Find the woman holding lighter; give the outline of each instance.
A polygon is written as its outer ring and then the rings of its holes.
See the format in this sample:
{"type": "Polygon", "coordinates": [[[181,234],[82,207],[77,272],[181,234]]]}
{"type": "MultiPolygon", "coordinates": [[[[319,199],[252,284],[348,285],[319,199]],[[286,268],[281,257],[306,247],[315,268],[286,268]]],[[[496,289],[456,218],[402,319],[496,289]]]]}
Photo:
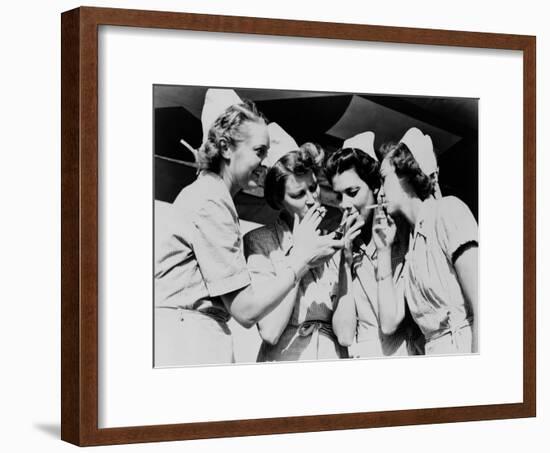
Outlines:
{"type": "Polygon", "coordinates": [[[380,322],[380,306],[377,291],[378,281],[382,278],[394,281],[397,288],[402,288],[403,265],[406,248],[406,234],[402,234],[404,239],[394,241],[391,247],[388,266],[382,273],[378,267],[377,251],[372,234],[374,212],[377,205],[375,195],[379,188],[379,167],[377,157],[374,151],[374,132],[365,132],[345,141],[342,148],[330,157],[326,166],[327,177],[338,196],[340,207],[344,212],[342,224],[345,231],[359,227],[357,235],[347,237],[342,254],[339,273],[340,295],[333,319],[333,326],[340,343],[345,346],[349,346],[353,357],[381,357],[391,355],[407,355],[407,344],[406,339],[409,335],[407,323],[403,323],[400,329],[395,329],[390,333],[384,331],[380,322]]]}
{"type": "Polygon", "coordinates": [[[207,92],[202,117],[204,139],[198,155],[202,170],[196,180],[181,191],[171,207],[169,229],[156,246],[155,281],[155,366],[172,366],[225,363],[234,362],[232,334],[226,322],[232,317],[243,326],[250,327],[277,306],[300,278],[319,260],[333,255],[340,242],[319,235],[316,230],[321,215],[316,211],[296,227],[296,233],[301,239],[284,260],[278,279],[270,287],[255,283],[246,266],[238,217],[233,198],[240,190],[254,184],[261,164],[267,157],[270,144],[267,125],[253,103],[241,101],[233,90],[212,89],[207,92]]]}
{"type": "MultiPolygon", "coordinates": [[[[273,122],[269,127],[272,148],[270,152],[276,160],[268,171],[265,179],[264,190],[265,199],[270,206],[280,212],[277,222],[249,232],[244,238],[245,252],[248,268],[253,279],[269,286],[280,278],[286,258],[303,238],[299,229],[301,224],[309,220],[314,213],[324,214],[324,208],[319,204],[320,192],[317,175],[323,156],[322,150],[311,144],[306,144],[299,148],[293,139],[273,122]]],[[[303,273],[280,304],[258,322],[258,328],[262,341],[258,355],[257,362],[332,359],[347,358],[347,349],[339,344],[332,329],[333,304],[338,290],[338,265],[333,257],[325,257],[303,273]]]]}
{"type": "Polygon", "coordinates": [[[379,297],[384,300],[381,319],[384,330],[390,332],[397,328],[404,316],[406,307],[390,278],[386,278],[391,268],[390,254],[396,230],[392,215],[399,214],[406,219],[412,230],[404,281],[406,301],[412,315],[425,337],[425,354],[449,354],[477,352],[478,246],[477,224],[468,207],[456,197],[441,197],[437,180],[438,169],[431,139],[416,128],[411,128],[398,144],[391,144],[385,147],[385,155],[381,167],[382,186],[387,200],[387,215],[382,211],[378,212],[374,233],[378,254],[378,264],[381,275],[379,286],[379,297]]]}

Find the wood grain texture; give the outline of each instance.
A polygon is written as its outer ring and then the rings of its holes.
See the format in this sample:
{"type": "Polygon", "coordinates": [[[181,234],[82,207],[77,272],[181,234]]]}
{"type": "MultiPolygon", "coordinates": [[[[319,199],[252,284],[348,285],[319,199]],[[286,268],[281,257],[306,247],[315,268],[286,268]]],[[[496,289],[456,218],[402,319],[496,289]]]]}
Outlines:
{"type": "Polygon", "coordinates": [[[62,31],[61,54],[61,111],[61,199],[62,203],[61,252],[61,381],[61,438],[79,445],[81,424],[80,418],[81,410],[80,394],[81,390],[80,373],[80,331],[79,290],[80,230],[79,177],[79,136],[80,132],[79,111],[79,60],[80,52],[79,29],[79,10],[75,10],[63,14],[61,24],[62,31]]]}
{"type": "Polygon", "coordinates": [[[524,318],[523,361],[524,359],[523,376],[524,382],[523,401],[530,415],[536,416],[536,37],[528,37],[524,52],[524,62],[523,66],[524,74],[524,109],[523,116],[524,126],[523,185],[524,219],[523,225],[524,231],[523,243],[524,247],[524,273],[523,277],[524,291],[523,298],[524,318]]]}
{"type": "Polygon", "coordinates": [[[62,319],[61,363],[62,369],[62,439],[77,445],[97,445],[316,431],[528,417],[536,415],[536,278],[536,172],[535,149],[536,39],[528,36],[298,21],[83,7],[62,14],[62,319]],[[391,43],[454,46],[477,48],[521,50],[524,56],[524,277],[524,403],[312,416],[98,429],[98,119],[98,25],[108,25],[220,32],[384,42],[391,43]]]}
{"type": "Polygon", "coordinates": [[[81,8],[88,19],[100,24],[151,28],[180,29],[200,31],[253,34],[299,37],[370,41],[393,43],[454,46],[499,49],[523,50],[528,44],[530,37],[522,35],[502,34],[396,27],[307,21],[196,14],[103,8],[81,8]]]}

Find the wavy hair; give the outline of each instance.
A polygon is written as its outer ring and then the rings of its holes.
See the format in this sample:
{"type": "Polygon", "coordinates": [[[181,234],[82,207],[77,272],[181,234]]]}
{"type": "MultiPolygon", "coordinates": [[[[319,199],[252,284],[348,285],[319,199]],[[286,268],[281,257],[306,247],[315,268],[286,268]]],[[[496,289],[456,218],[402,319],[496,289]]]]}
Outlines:
{"type": "Polygon", "coordinates": [[[276,210],[281,209],[281,204],[285,194],[287,177],[291,175],[302,176],[310,172],[318,176],[324,157],[324,151],[320,146],[310,142],[306,142],[298,150],[292,151],[282,156],[268,171],[265,178],[264,187],[264,197],[269,206],[276,210]]]}
{"type": "Polygon", "coordinates": [[[328,181],[332,183],[332,179],[336,174],[340,174],[350,169],[354,169],[359,177],[367,184],[371,191],[375,192],[380,187],[379,164],[376,160],[364,152],[356,148],[343,148],[338,150],[329,157],[325,167],[325,171],[328,181]]]}
{"type": "Polygon", "coordinates": [[[242,103],[233,105],[229,107],[220,115],[209,129],[207,139],[198,152],[198,161],[200,168],[211,171],[215,173],[219,173],[222,159],[221,152],[222,149],[221,144],[223,140],[230,146],[234,146],[239,142],[245,139],[242,129],[242,125],[247,122],[266,122],[265,118],[258,110],[256,106],[252,101],[244,100],[242,103]]]}
{"type": "Polygon", "coordinates": [[[388,160],[394,169],[397,176],[403,179],[419,198],[423,200],[435,194],[437,183],[437,174],[426,175],[420,168],[412,153],[405,143],[388,143],[382,146],[380,152],[384,156],[384,160],[388,160]]]}

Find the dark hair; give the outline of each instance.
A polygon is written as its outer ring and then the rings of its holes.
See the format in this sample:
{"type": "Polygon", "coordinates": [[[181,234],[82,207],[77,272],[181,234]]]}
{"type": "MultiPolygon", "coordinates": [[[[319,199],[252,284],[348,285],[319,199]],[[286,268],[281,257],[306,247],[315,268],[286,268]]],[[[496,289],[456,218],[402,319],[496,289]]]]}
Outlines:
{"type": "Polygon", "coordinates": [[[200,168],[208,170],[216,173],[220,173],[221,155],[221,140],[225,140],[230,146],[234,146],[240,141],[244,139],[241,129],[242,124],[246,122],[266,122],[264,117],[257,109],[256,105],[251,101],[244,99],[242,103],[233,105],[229,107],[220,115],[209,129],[207,139],[203,146],[199,150],[198,155],[200,168]]]}
{"type": "Polygon", "coordinates": [[[317,176],[324,156],[324,152],[321,147],[315,144],[309,142],[304,144],[297,150],[285,154],[269,169],[266,175],[264,185],[264,197],[269,206],[277,210],[281,209],[281,203],[284,198],[286,187],[286,181],[289,175],[303,176],[311,171],[317,176]]]}
{"type": "Polygon", "coordinates": [[[408,147],[403,143],[387,143],[381,147],[381,153],[384,157],[393,167],[397,176],[404,179],[405,181],[422,201],[434,194],[436,185],[436,175],[426,175],[420,168],[416,160],[408,147]]]}
{"type": "Polygon", "coordinates": [[[328,180],[331,184],[333,178],[336,174],[340,174],[350,169],[354,169],[360,178],[367,184],[371,191],[376,191],[380,186],[379,165],[376,160],[363,151],[356,148],[343,148],[338,150],[328,158],[325,168],[325,172],[328,180]]]}

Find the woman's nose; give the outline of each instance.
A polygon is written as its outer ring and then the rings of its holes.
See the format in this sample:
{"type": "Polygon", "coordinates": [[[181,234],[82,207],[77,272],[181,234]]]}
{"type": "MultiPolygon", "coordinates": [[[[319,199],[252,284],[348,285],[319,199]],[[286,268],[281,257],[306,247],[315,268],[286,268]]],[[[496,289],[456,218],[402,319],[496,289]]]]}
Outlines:
{"type": "Polygon", "coordinates": [[[344,195],[340,201],[339,206],[342,210],[349,210],[352,206],[350,199],[346,196],[344,195]]]}
{"type": "Polygon", "coordinates": [[[385,202],[385,193],[383,185],[382,185],[379,190],[376,198],[378,203],[382,203],[385,202]]]}
{"type": "Polygon", "coordinates": [[[306,205],[309,207],[313,206],[316,202],[316,198],[315,198],[314,194],[308,191],[306,197],[306,205]]]}

